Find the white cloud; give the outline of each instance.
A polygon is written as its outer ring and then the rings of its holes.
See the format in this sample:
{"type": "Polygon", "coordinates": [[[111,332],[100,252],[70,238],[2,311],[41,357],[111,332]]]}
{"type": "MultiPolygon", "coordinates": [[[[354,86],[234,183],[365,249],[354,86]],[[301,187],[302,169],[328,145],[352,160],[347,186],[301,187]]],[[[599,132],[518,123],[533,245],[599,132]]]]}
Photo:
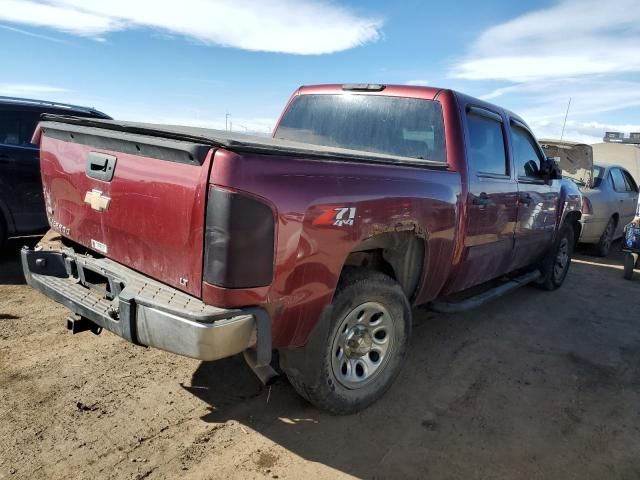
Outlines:
{"type": "Polygon", "coordinates": [[[5,83],[0,85],[0,95],[6,96],[29,97],[43,95],[65,93],[69,92],[70,90],[49,85],[35,84],[21,84],[5,83]]]}
{"type": "Polygon", "coordinates": [[[577,53],[573,55],[521,55],[486,57],[475,60],[469,60],[462,63],[458,66],[453,76],[459,78],[470,80],[505,80],[518,82],[535,81],[550,78],[559,78],[570,77],[587,74],[596,74],[618,72],[635,68],[640,68],[640,62],[624,62],[622,58],[619,62],[611,61],[605,58],[596,59],[577,53]]]}
{"type": "MultiPolygon", "coordinates": [[[[623,132],[627,135],[632,132],[640,132],[640,124],[619,124],[603,123],[596,121],[592,121],[582,122],[569,120],[566,125],[563,139],[590,144],[603,142],[604,133],[608,131],[614,131],[623,132]]],[[[531,122],[530,126],[538,138],[552,138],[556,139],[560,138],[562,132],[563,122],[561,121],[536,120],[531,122]]]]}
{"type": "Polygon", "coordinates": [[[49,3],[27,0],[0,0],[0,19],[9,22],[48,27],[70,33],[86,36],[92,36],[118,29],[118,24],[108,17],[98,15],[77,9],[67,7],[53,2],[49,3]]]}
{"type": "Polygon", "coordinates": [[[45,40],[57,43],[66,44],[70,44],[70,42],[57,38],[28,31],[17,28],[12,27],[5,25],[0,25],[0,28],[10,31],[28,36],[45,40]]]}
{"type": "Polygon", "coordinates": [[[516,112],[526,120],[538,136],[556,138],[560,136],[569,98],[571,102],[565,134],[565,138],[590,143],[601,141],[605,131],[614,130],[627,132],[639,130],[637,125],[594,120],[608,112],[627,109],[640,106],[640,82],[618,80],[607,77],[586,78],[559,80],[558,79],[535,82],[523,83],[497,88],[479,97],[485,100],[494,101],[507,108],[516,112]]]}
{"type": "Polygon", "coordinates": [[[455,65],[451,73],[453,77],[471,80],[504,80],[518,82],[596,74],[614,74],[640,71],[640,57],[638,50],[640,43],[640,11],[637,0],[563,0],[548,8],[534,11],[488,29],[474,42],[466,58],[455,65]]]}
{"type": "Polygon", "coordinates": [[[415,86],[429,86],[430,84],[428,80],[420,79],[416,80],[410,80],[405,82],[406,85],[415,86]]]}
{"type": "Polygon", "coordinates": [[[587,78],[538,81],[518,84],[497,88],[479,97],[484,100],[491,101],[497,100],[502,106],[515,110],[527,119],[555,118],[564,117],[569,98],[572,99],[570,116],[585,116],[633,107],[640,106],[640,82],[619,80],[608,77],[587,78]]]}
{"type": "Polygon", "coordinates": [[[52,28],[72,34],[102,40],[104,36],[112,32],[136,28],[150,28],[184,36],[208,45],[218,45],[248,50],[300,54],[324,54],[345,50],[380,39],[381,19],[359,15],[328,0],[272,0],[268,2],[257,0],[184,0],[177,2],[150,0],[0,0],[0,20],[16,23],[52,28]]]}
{"type": "Polygon", "coordinates": [[[480,97],[488,101],[495,101],[521,115],[532,127],[538,136],[558,138],[561,134],[569,97],[572,101],[563,138],[590,143],[601,142],[605,131],[616,130],[627,132],[639,130],[637,125],[626,125],[615,121],[616,117],[627,113],[627,120],[633,108],[640,107],[640,53],[640,11],[637,0],[556,0],[551,6],[533,11],[487,29],[473,42],[463,58],[454,65],[448,74],[452,77],[496,86],[480,97]]]}

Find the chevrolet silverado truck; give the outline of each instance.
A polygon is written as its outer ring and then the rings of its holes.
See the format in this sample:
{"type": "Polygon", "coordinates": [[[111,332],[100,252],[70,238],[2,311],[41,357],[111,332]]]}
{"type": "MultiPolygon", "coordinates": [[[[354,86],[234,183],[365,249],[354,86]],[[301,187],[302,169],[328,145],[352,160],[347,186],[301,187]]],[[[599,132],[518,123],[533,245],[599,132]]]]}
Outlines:
{"type": "Polygon", "coordinates": [[[551,291],[561,286],[569,269],[573,246],[580,233],[581,195],[573,182],[562,179],[556,164],[545,156],[527,124],[512,112],[452,90],[424,87],[362,84],[303,86],[291,96],[271,139],[198,128],[58,116],[46,116],[33,136],[41,151],[41,170],[50,231],[37,247],[22,249],[23,271],[29,284],[73,311],[66,324],[73,332],[109,330],[131,342],[207,361],[242,353],[264,383],[273,379],[272,354],[278,350],[280,366],[296,390],[317,407],[341,415],[361,410],[383,395],[398,374],[406,352],[412,328],[412,306],[427,304],[439,311],[465,310],[529,282],[551,291]]]}

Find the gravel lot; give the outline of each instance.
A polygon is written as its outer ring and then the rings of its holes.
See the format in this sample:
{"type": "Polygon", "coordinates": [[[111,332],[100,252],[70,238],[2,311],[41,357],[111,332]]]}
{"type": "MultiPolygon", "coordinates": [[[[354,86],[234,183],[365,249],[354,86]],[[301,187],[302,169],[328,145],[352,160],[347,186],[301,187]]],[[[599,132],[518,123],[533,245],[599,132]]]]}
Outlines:
{"type": "Polygon", "coordinates": [[[67,311],[25,285],[17,258],[20,242],[12,242],[0,258],[0,479],[84,479],[335,478],[345,477],[376,478],[484,479],[505,478],[585,479],[640,478],[640,280],[623,281],[620,254],[604,260],[579,253],[563,288],[551,294],[527,287],[467,314],[435,314],[420,308],[414,312],[415,328],[409,358],[398,381],[381,401],[361,414],[339,418],[320,413],[300,399],[285,380],[263,389],[240,357],[207,364],[132,345],[109,333],[69,335],[63,327],[67,311]]]}

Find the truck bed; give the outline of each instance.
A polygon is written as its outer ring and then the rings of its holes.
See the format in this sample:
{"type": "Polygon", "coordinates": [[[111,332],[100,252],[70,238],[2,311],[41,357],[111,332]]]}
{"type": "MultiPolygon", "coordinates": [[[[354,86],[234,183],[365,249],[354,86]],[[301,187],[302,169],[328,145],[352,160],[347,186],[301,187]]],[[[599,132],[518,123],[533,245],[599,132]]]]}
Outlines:
{"type": "Polygon", "coordinates": [[[192,161],[202,164],[209,148],[220,147],[231,151],[275,155],[334,160],[400,164],[444,169],[448,166],[441,162],[382,154],[360,150],[355,150],[296,142],[274,138],[243,134],[219,130],[195,127],[85,118],[56,115],[43,115],[43,120],[40,124],[40,128],[50,130],[60,129],[60,124],[64,124],[63,131],[71,133],[77,132],[86,135],[105,136],[97,129],[109,131],[109,145],[104,147],[117,151],[117,142],[125,144],[135,140],[132,135],[149,137],[177,142],[181,148],[188,147],[186,158],[193,157],[192,161]],[[193,145],[188,146],[185,141],[193,145]]]}

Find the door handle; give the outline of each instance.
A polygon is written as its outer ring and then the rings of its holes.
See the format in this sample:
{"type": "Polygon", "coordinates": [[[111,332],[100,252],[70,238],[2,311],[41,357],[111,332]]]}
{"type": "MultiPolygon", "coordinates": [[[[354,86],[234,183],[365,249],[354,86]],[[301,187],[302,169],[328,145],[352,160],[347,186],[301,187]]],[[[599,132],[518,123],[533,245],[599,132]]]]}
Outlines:
{"type": "Polygon", "coordinates": [[[87,157],[86,170],[86,175],[89,177],[104,181],[109,182],[113,179],[114,171],[117,159],[115,156],[96,152],[90,152],[87,157]]]}
{"type": "Polygon", "coordinates": [[[89,158],[89,163],[91,171],[106,171],[108,160],[103,156],[98,156],[100,157],[89,158]]]}
{"type": "Polygon", "coordinates": [[[531,202],[532,198],[530,194],[526,193],[528,194],[521,194],[518,198],[518,203],[523,205],[528,206],[531,202]]]}
{"type": "Polygon", "coordinates": [[[484,207],[488,206],[491,202],[490,198],[487,194],[483,192],[473,198],[472,203],[472,204],[477,206],[484,207]]]}

